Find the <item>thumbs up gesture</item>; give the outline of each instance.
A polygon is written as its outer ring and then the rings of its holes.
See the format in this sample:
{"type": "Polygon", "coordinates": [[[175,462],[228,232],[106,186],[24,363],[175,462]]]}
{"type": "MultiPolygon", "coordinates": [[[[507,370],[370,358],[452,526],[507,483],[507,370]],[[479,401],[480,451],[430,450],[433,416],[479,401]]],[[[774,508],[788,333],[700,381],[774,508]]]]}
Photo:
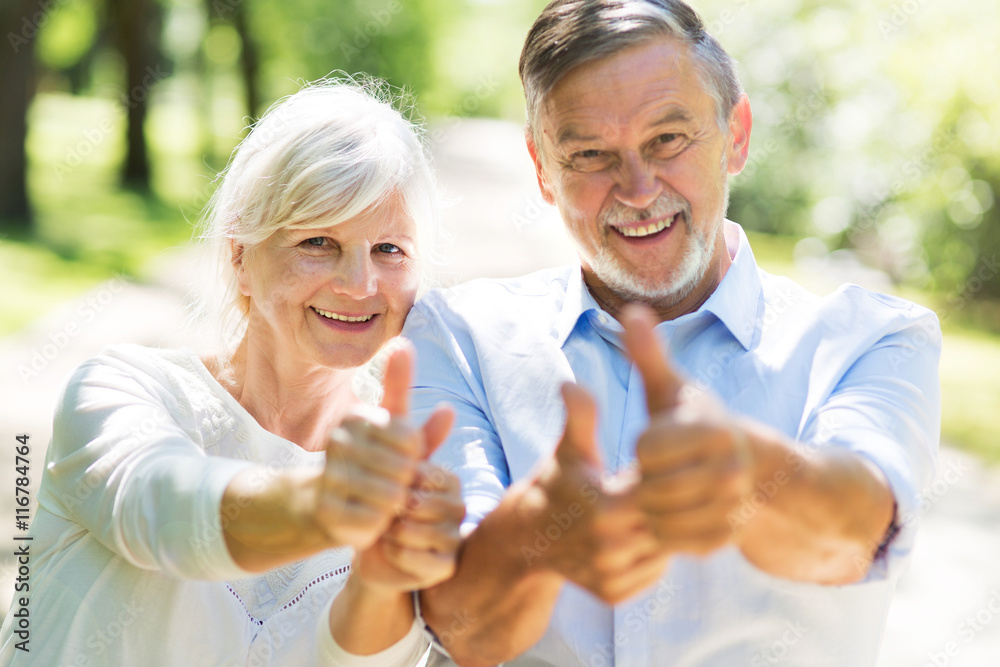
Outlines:
{"type": "Polygon", "coordinates": [[[647,517],[651,528],[666,552],[709,553],[737,538],[728,518],[738,511],[742,499],[752,488],[755,476],[751,439],[742,427],[730,418],[721,404],[711,396],[687,386],[682,378],[671,366],[654,333],[655,320],[646,308],[632,305],[623,314],[624,344],[644,380],[650,423],[637,442],[636,455],[641,477],[636,490],[636,501],[647,517]]]}
{"type": "Polygon", "coordinates": [[[453,421],[453,413],[449,407],[438,408],[420,430],[407,424],[413,352],[409,345],[404,345],[390,354],[383,382],[384,396],[380,407],[359,405],[330,436],[327,448],[327,460],[317,505],[317,520],[335,544],[352,546],[363,552],[382,540],[374,560],[396,556],[396,562],[406,557],[416,565],[410,569],[439,565],[450,575],[458,542],[458,525],[465,513],[459,494],[457,478],[428,462],[428,458],[446,437],[453,421]],[[409,553],[410,548],[428,550],[445,558],[409,553]]]}
{"type": "Polygon", "coordinates": [[[563,435],[552,457],[533,481],[533,487],[524,497],[523,516],[534,524],[534,541],[521,549],[527,566],[552,570],[589,591],[610,605],[621,601],[653,584],[661,574],[666,562],[658,543],[648,529],[646,518],[626,489],[609,489],[602,479],[604,471],[596,439],[597,405],[585,389],[568,382],[561,390],[567,413],[567,420],[563,435]]]}

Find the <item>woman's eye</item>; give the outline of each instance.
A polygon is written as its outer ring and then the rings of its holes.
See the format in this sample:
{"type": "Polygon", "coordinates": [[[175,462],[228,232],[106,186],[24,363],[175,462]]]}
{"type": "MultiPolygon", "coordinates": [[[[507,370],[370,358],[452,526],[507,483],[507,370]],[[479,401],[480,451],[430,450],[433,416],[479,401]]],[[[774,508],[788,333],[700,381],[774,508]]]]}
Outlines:
{"type": "Polygon", "coordinates": [[[321,246],[325,245],[326,239],[323,237],[312,237],[305,241],[308,245],[313,246],[321,246]]]}
{"type": "Polygon", "coordinates": [[[388,243],[381,243],[375,247],[378,252],[386,254],[398,254],[402,252],[400,248],[394,244],[388,243]]]}

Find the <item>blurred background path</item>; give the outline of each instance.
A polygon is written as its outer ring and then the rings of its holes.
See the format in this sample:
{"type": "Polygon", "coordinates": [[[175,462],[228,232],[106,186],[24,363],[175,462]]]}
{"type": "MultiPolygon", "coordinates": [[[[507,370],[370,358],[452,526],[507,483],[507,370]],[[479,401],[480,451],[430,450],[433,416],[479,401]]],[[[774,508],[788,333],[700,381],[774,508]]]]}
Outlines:
{"type": "MultiPolygon", "coordinates": [[[[911,565],[901,581],[892,606],[879,667],[994,667],[1000,663],[1000,472],[947,445],[941,453],[941,475],[928,494],[921,531],[911,565]]],[[[111,280],[64,304],[19,333],[0,339],[0,382],[4,386],[0,403],[0,436],[8,439],[21,432],[31,433],[33,492],[37,487],[50,432],[52,403],[66,377],[76,365],[109,343],[132,342],[146,345],[199,347],[199,341],[181,327],[192,292],[207,287],[209,274],[199,250],[179,248],[161,254],[146,283],[111,280]]],[[[480,276],[507,276],[573,261],[574,254],[555,211],[541,203],[519,126],[501,121],[467,120],[438,127],[434,144],[439,177],[450,203],[445,214],[445,227],[453,240],[439,282],[447,284],[480,276]]],[[[885,278],[849,261],[821,265],[806,261],[798,265],[796,277],[820,292],[848,280],[883,288],[885,278]]],[[[4,549],[0,564],[0,614],[6,612],[13,586],[11,549],[4,549]]],[[[11,493],[0,494],[0,544],[12,545],[14,511],[11,493]]],[[[0,490],[14,489],[11,465],[0,467],[0,490]]]]}

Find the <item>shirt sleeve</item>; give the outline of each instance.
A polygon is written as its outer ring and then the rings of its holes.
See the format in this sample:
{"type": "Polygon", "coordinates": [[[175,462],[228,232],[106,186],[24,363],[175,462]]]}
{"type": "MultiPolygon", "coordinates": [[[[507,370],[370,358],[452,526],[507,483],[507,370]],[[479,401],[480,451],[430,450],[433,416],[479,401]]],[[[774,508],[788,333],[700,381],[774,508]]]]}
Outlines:
{"type": "Polygon", "coordinates": [[[413,343],[416,351],[416,371],[411,396],[411,412],[416,420],[425,420],[440,403],[450,404],[456,412],[455,423],[449,437],[433,455],[435,461],[459,477],[466,509],[466,515],[461,528],[462,536],[466,535],[499,504],[511,480],[504,449],[487,412],[487,404],[475,357],[463,322],[451,314],[456,321],[444,321],[450,311],[433,309],[421,302],[411,311],[402,334],[413,343]]]}
{"type": "Polygon", "coordinates": [[[872,553],[879,553],[872,563],[858,563],[859,567],[868,567],[867,581],[895,576],[912,549],[921,495],[932,482],[936,466],[940,429],[940,390],[938,368],[941,345],[940,327],[936,315],[920,308],[919,315],[907,318],[906,323],[883,337],[856,360],[842,377],[826,401],[811,414],[800,440],[816,447],[835,445],[854,451],[873,462],[886,476],[896,501],[896,517],[882,545],[872,545],[872,553]]]}
{"type": "Polygon", "coordinates": [[[318,650],[317,667],[411,667],[420,663],[428,651],[430,644],[426,637],[422,620],[416,617],[407,634],[397,642],[388,648],[375,654],[363,656],[348,653],[337,643],[329,629],[329,613],[333,600],[325,608],[325,612],[320,615],[318,632],[318,650]]]}
{"type": "Polygon", "coordinates": [[[38,502],[55,514],[82,526],[106,547],[135,566],[186,579],[223,580],[247,575],[232,559],[225,544],[220,509],[222,494],[233,477],[251,463],[207,455],[175,420],[176,402],[171,403],[168,389],[156,380],[156,373],[106,353],[82,364],[70,379],[58,404],[38,502]]]}

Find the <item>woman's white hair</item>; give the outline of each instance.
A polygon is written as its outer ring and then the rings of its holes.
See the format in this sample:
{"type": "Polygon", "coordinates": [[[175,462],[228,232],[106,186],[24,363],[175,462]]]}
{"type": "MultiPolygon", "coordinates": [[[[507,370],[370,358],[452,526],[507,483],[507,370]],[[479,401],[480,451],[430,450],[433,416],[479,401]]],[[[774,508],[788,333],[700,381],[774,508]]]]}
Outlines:
{"type": "Polygon", "coordinates": [[[397,195],[417,231],[416,245],[421,267],[434,263],[440,217],[437,188],[411,99],[374,77],[339,75],[308,84],[304,89],[275,103],[254,126],[234,152],[229,164],[219,176],[221,182],[208,204],[201,223],[200,240],[213,248],[217,264],[219,290],[201,303],[199,317],[203,324],[214,323],[218,338],[215,346],[223,375],[229,370],[226,361],[246,332],[250,300],[239,291],[232,260],[234,250],[247,257],[254,247],[282,228],[306,229],[332,226],[347,221],[397,195]]]}

